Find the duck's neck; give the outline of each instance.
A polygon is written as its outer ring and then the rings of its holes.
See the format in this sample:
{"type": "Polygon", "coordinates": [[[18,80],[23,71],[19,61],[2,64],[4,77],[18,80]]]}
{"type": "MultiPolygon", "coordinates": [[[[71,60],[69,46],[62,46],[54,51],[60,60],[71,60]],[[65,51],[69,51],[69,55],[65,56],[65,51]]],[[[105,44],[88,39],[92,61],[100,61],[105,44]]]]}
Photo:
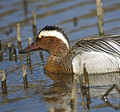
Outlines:
{"type": "Polygon", "coordinates": [[[50,72],[57,73],[68,73],[66,74],[72,73],[72,63],[70,59],[70,51],[67,47],[66,49],[66,46],[62,47],[64,46],[60,46],[56,48],[56,51],[54,48],[54,54],[52,49],[52,54],[51,52],[48,60],[46,64],[46,70],[50,72]]]}

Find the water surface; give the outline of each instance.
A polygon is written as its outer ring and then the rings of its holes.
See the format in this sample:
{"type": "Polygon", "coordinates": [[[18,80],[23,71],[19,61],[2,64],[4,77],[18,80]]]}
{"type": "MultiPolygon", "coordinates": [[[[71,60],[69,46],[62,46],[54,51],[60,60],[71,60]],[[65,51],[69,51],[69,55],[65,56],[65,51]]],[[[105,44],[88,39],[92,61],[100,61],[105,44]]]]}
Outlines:
{"type": "MultiPolygon", "coordinates": [[[[28,45],[28,37],[32,37],[32,40],[34,40],[33,36],[32,27],[32,13],[33,9],[36,13],[37,17],[37,33],[42,28],[47,25],[56,25],[62,28],[68,36],[71,46],[81,38],[84,37],[96,35],[99,35],[98,29],[97,25],[96,6],[95,0],[47,0],[0,0],[0,39],[2,43],[6,43],[10,42],[17,47],[17,31],[16,27],[18,22],[19,22],[21,26],[22,48],[28,45]]],[[[40,56],[39,51],[31,53],[31,65],[27,64],[27,55],[20,55],[17,48],[17,61],[9,59],[9,51],[3,53],[4,57],[2,62],[0,62],[0,70],[4,69],[6,73],[7,82],[8,90],[8,95],[3,95],[0,87],[0,112],[47,112],[52,104],[54,109],[58,112],[71,111],[71,100],[72,80],[72,76],[62,75],[46,74],[43,68],[50,54],[43,52],[43,60],[40,56]],[[28,89],[24,89],[23,80],[22,73],[23,75],[22,69],[22,65],[25,65],[27,69],[27,76],[29,85],[28,89]]],[[[78,84],[77,93],[77,108],[79,112],[86,111],[94,112],[109,111],[109,112],[120,111],[120,95],[116,88],[117,86],[120,90],[120,73],[114,73],[112,74],[91,75],[89,78],[90,86],[89,84],[89,89],[82,88],[81,90],[78,84]],[[108,97],[108,101],[105,102],[102,97],[110,88],[114,86],[115,85],[114,89],[109,93],[108,97]],[[82,105],[84,96],[85,102],[85,107],[82,105]],[[81,94],[83,90],[83,95],[81,94]]],[[[102,0],[103,7],[104,13],[104,28],[105,34],[113,34],[120,35],[120,0],[102,0]]]]}

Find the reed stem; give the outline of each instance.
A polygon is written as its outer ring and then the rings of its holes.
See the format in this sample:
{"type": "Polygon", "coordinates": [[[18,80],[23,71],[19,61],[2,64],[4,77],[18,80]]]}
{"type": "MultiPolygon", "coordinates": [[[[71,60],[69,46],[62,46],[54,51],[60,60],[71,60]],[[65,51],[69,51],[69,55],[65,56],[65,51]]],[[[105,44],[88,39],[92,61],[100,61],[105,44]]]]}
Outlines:
{"type": "Polygon", "coordinates": [[[5,43],[3,43],[3,46],[4,52],[7,52],[7,44],[5,43]]]}
{"type": "Polygon", "coordinates": [[[37,32],[36,19],[36,15],[35,11],[32,11],[32,20],[33,30],[34,40],[36,40],[37,32]]]}
{"type": "Polygon", "coordinates": [[[73,85],[71,97],[71,106],[72,112],[77,112],[77,93],[76,95],[77,87],[77,83],[75,79],[73,82],[73,85]]]}
{"type": "MultiPolygon", "coordinates": [[[[31,53],[29,51],[27,54],[27,62],[30,66],[31,64],[31,57],[30,59],[31,53]]],[[[32,38],[28,38],[28,46],[31,45],[32,38]]]]}
{"type": "Polygon", "coordinates": [[[3,53],[1,40],[0,41],[0,60],[2,63],[3,59],[3,53]]]}
{"type": "Polygon", "coordinates": [[[77,18],[78,17],[74,17],[73,19],[74,23],[74,26],[77,26],[78,25],[77,18]]]}
{"type": "Polygon", "coordinates": [[[11,43],[8,43],[9,55],[9,60],[12,60],[12,50],[11,43]]]}
{"type": "Polygon", "coordinates": [[[89,85],[89,79],[87,69],[85,63],[83,66],[83,72],[85,84],[86,87],[90,86],[89,85]]]}
{"type": "Polygon", "coordinates": [[[17,35],[18,47],[19,51],[21,48],[21,40],[20,27],[20,23],[17,23],[17,35]]]}
{"type": "Polygon", "coordinates": [[[28,88],[28,84],[27,77],[26,69],[25,65],[22,66],[23,72],[23,78],[24,88],[28,88]]]}
{"type": "Polygon", "coordinates": [[[96,0],[97,10],[98,21],[99,35],[104,35],[104,26],[103,28],[104,24],[104,18],[102,6],[101,0],[96,0]]]}
{"type": "Polygon", "coordinates": [[[50,107],[49,112],[55,112],[55,111],[52,105],[50,105],[50,107]]]}
{"type": "Polygon", "coordinates": [[[1,81],[2,87],[2,92],[3,94],[7,94],[7,86],[6,81],[5,70],[0,70],[1,81]]]}
{"type": "Polygon", "coordinates": [[[15,45],[13,43],[12,47],[13,51],[13,58],[17,63],[17,57],[15,45]]]}

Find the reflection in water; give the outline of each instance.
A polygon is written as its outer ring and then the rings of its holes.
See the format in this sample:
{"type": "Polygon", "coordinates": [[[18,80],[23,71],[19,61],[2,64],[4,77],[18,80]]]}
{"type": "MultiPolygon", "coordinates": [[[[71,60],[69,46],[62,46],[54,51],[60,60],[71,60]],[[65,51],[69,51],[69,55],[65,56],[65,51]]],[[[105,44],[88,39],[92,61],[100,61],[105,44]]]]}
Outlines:
{"type": "Polygon", "coordinates": [[[40,56],[41,59],[44,64],[44,59],[43,55],[42,50],[39,50],[40,56]]]}
{"type": "Polygon", "coordinates": [[[120,94],[120,90],[116,84],[113,84],[112,87],[109,88],[107,92],[106,90],[106,92],[102,97],[103,101],[110,106],[116,110],[119,110],[120,108],[120,104],[117,106],[112,105],[108,100],[107,97],[111,91],[115,88],[118,93],[119,94],[120,94]]]}
{"type": "Polygon", "coordinates": [[[60,112],[69,111],[71,110],[70,102],[71,98],[71,92],[72,84],[73,76],[71,75],[61,74],[57,74],[45,73],[55,82],[51,85],[50,86],[49,90],[44,93],[45,97],[44,98],[45,101],[50,103],[51,105],[52,103],[55,110],[56,111],[58,111],[59,109],[60,112]]]}
{"type": "MultiPolygon", "coordinates": [[[[118,105],[120,105],[119,101],[114,104],[113,104],[108,101],[112,99],[114,94],[114,97],[118,97],[119,99],[120,89],[119,91],[120,85],[120,73],[110,73],[108,74],[92,74],[88,76],[89,82],[89,83],[87,86],[85,80],[84,81],[84,76],[77,76],[78,78],[74,78],[77,79],[78,79],[78,86],[80,83],[80,87],[77,88],[77,95],[81,94],[80,95],[80,101],[78,101],[78,105],[80,104],[85,112],[87,109],[90,110],[97,108],[111,107],[115,109],[115,110],[119,110],[120,108],[118,107],[113,106],[116,105],[120,106],[118,105]],[[105,97],[104,96],[108,97],[108,100],[96,105],[97,106],[91,106],[92,100],[92,99],[96,98],[94,99],[98,98],[102,100],[101,98],[105,97]],[[79,83],[79,77],[81,81],[81,77],[83,82],[80,82],[79,83]],[[115,90],[113,90],[113,88],[118,88],[115,90]],[[107,93],[111,93],[110,95],[107,93]],[[111,88],[112,86],[112,90],[111,88]]],[[[49,103],[54,105],[55,110],[59,110],[57,109],[64,111],[72,110],[71,106],[70,105],[71,97],[71,93],[73,78],[73,76],[71,75],[68,76],[63,74],[60,75],[47,73],[48,76],[53,80],[54,80],[54,84],[50,85],[50,88],[43,94],[45,95],[44,100],[49,103]]],[[[96,101],[95,103],[97,103],[96,101]]]]}
{"type": "MultiPolygon", "coordinates": [[[[17,86],[13,86],[11,90],[10,88],[8,91],[8,96],[2,95],[2,100],[0,103],[1,104],[6,103],[10,104],[14,102],[19,102],[23,101],[23,102],[27,99],[35,98],[37,97],[41,102],[41,99],[44,100],[47,105],[52,105],[55,110],[56,111],[60,111],[64,112],[65,111],[69,111],[73,110],[73,107],[72,106],[74,102],[71,102],[72,98],[71,96],[74,83],[72,82],[76,81],[77,85],[77,92],[76,90],[77,98],[77,108],[79,108],[85,112],[88,110],[99,109],[110,107],[114,109],[115,110],[120,110],[120,104],[118,98],[119,100],[120,94],[120,72],[115,73],[97,74],[87,74],[86,71],[84,68],[84,72],[85,74],[79,76],[79,75],[68,74],[70,75],[64,74],[55,74],[47,72],[45,72],[46,77],[49,77],[53,82],[51,84],[47,82],[49,80],[40,79],[36,80],[35,78],[34,80],[34,72],[36,68],[34,67],[33,67],[32,63],[29,63],[28,66],[29,71],[31,71],[32,77],[31,76],[32,81],[31,83],[30,78],[28,78],[28,89],[24,89],[24,86],[20,84],[24,83],[22,82],[17,86]],[[11,98],[9,97],[10,93],[13,97],[11,98]],[[99,102],[96,101],[99,99],[99,102]],[[115,100],[116,102],[113,101],[115,100]],[[21,96],[20,94],[21,92],[21,96]]],[[[22,63],[23,61],[24,63],[24,56],[20,56],[20,53],[19,55],[22,63]]],[[[25,105],[24,106],[24,107],[28,105],[28,104],[32,102],[30,100],[29,103],[25,105]]],[[[41,63],[43,61],[45,61],[41,59],[41,63]]],[[[26,64],[27,62],[27,57],[26,59],[26,64]]],[[[37,74],[40,76],[41,76],[41,74],[37,74]]],[[[21,107],[21,106],[22,105],[18,106],[21,107]]],[[[29,73],[28,76],[29,77],[29,73]]]]}
{"type": "Polygon", "coordinates": [[[3,94],[3,102],[6,103],[7,103],[8,99],[8,95],[7,94],[3,94]]]}
{"type": "MultiPolygon", "coordinates": [[[[3,95],[0,88],[0,111],[19,111],[28,112],[32,111],[36,112],[40,111],[47,112],[48,106],[45,107],[45,105],[51,105],[57,111],[71,111],[71,97],[73,85],[73,75],[64,75],[50,74],[48,73],[44,74],[44,70],[42,69],[48,57],[48,55],[43,52],[39,54],[35,53],[31,54],[29,63],[27,63],[27,59],[26,55],[18,54],[16,60],[14,54],[9,59],[9,53],[6,43],[10,42],[16,46],[17,46],[16,35],[17,34],[16,25],[19,22],[21,25],[21,38],[23,47],[27,46],[27,38],[33,36],[31,20],[31,13],[33,9],[36,11],[38,32],[41,27],[48,25],[59,25],[67,33],[70,40],[72,44],[82,37],[92,36],[98,34],[97,24],[96,5],[95,0],[77,0],[73,1],[63,0],[50,0],[52,1],[44,0],[13,0],[9,3],[8,0],[1,0],[0,3],[0,39],[5,46],[3,52],[4,53],[0,53],[0,69],[4,69],[7,73],[6,78],[8,90],[8,95],[3,95]],[[28,88],[24,90],[22,71],[22,65],[25,64],[27,68],[28,88]]],[[[93,74],[88,75],[89,80],[85,80],[83,76],[76,76],[78,80],[77,81],[77,107],[78,111],[85,111],[89,110],[94,111],[99,111],[105,110],[109,111],[120,110],[120,103],[119,101],[120,97],[119,93],[120,85],[120,73],[112,73],[110,74],[101,74],[97,75],[93,74]]],[[[105,30],[105,34],[115,34],[119,35],[120,25],[120,0],[114,0],[106,1],[108,0],[103,0],[104,15],[105,21],[104,20],[105,30]]]]}
{"type": "MultiPolygon", "coordinates": [[[[89,105],[91,102],[90,96],[92,97],[96,97],[101,98],[103,99],[105,103],[103,106],[103,103],[100,107],[100,108],[104,108],[104,105],[106,105],[106,102],[110,104],[110,102],[109,101],[104,99],[105,96],[106,98],[109,97],[108,99],[111,99],[112,98],[112,94],[117,95],[115,96],[119,98],[120,94],[119,96],[120,92],[119,93],[120,89],[119,91],[120,84],[119,86],[120,82],[120,73],[109,73],[107,74],[96,74],[92,75],[92,74],[88,76],[89,78],[89,87],[85,87],[87,86],[83,84],[85,84],[85,81],[83,80],[84,81],[81,87],[83,88],[81,89],[85,91],[84,93],[86,94],[84,94],[86,97],[86,105],[89,111],[90,108],[89,105]],[[113,88],[117,88],[115,92],[113,89],[113,88]],[[109,95],[110,92],[113,92],[110,96],[109,95]],[[108,88],[103,88],[106,87],[108,88]]],[[[112,105],[107,105],[110,106],[115,109],[113,105],[111,104],[112,105]]],[[[115,104],[117,104],[120,105],[119,102],[115,104]]],[[[96,107],[98,106],[97,104],[96,107]]],[[[118,107],[117,110],[119,109],[118,107]]],[[[94,107],[95,109],[95,106],[94,107]]]]}

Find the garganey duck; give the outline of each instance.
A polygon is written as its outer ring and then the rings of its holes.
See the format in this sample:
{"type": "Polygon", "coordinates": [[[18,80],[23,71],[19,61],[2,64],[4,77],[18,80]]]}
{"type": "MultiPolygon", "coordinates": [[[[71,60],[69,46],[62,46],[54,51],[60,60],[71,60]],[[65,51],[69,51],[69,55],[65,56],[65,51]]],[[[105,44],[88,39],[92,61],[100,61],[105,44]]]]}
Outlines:
{"type": "Polygon", "coordinates": [[[59,28],[55,26],[45,26],[38,34],[35,42],[34,42],[29,46],[19,51],[21,53],[25,53],[36,50],[41,49],[47,51],[50,55],[45,67],[45,70],[54,73],[60,73],[69,74],[73,73],[75,74],[79,74],[83,73],[83,66],[85,65],[86,68],[88,73],[91,74],[102,73],[106,73],[120,71],[120,36],[117,35],[105,36],[92,37],[80,39],[72,48],[70,48],[69,41],[66,34],[59,28]]]}

